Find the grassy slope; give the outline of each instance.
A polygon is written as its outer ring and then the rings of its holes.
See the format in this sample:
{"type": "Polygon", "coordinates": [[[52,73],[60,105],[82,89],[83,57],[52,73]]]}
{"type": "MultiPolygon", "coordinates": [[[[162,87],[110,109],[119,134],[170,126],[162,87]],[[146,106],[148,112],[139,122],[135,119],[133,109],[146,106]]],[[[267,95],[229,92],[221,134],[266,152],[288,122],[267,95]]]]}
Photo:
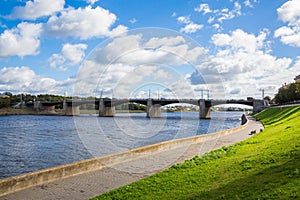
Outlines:
{"type": "Polygon", "coordinates": [[[201,157],[196,157],[191,160],[176,165],[164,171],[142,180],[109,192],[96,198],[99,199],[205,199],[300,199],[300,107],[290,107],[286,108],[272,108],[258,114],[256,117],[260,119],[265,126],[265,130],[261,133],[243,142],[211,152],[201,157]]]}

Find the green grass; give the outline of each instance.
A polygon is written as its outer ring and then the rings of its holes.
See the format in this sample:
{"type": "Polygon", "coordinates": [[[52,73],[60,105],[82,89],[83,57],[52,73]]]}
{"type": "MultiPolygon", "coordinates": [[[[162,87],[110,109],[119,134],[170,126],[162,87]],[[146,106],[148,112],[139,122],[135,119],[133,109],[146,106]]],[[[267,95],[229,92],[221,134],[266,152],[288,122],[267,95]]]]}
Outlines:
{"type": "Polygon", "coordinates": [[[286,108],[272,108],[259,113],[255,117],[260,119],[265,126],[265,130],[249,139],[231,146],[222,148],[211,152],[201,157],[197,156],[190,160],[177,164],[166,170],[144,179],[131,184],[109,192],[93,199],[244,199],[300,199],[300,107],[288,107],[286,108]]]}

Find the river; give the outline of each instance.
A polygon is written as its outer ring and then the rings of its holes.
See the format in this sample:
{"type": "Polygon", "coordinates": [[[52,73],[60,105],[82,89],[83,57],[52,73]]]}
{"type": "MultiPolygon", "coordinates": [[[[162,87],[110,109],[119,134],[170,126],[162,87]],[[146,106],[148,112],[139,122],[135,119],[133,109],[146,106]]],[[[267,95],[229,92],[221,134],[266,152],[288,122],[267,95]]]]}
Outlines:
{"type": "Polygon", "coordinates": [[[211,120],[199,120],[197,112],[175,112],[173,113],[163,113],[162,118],[149,119],[145,117],[145,113],[118,114],[112,118],[98,117],[95,115],[83,115],[75,117],[57,116],[39,116],[35,115],[5,116],[0,116],[0,178],[4,178],[38,170],[100,156],[135,148],[168,140],[210,133],[239,126],[241,123],[242,112],[211,112],[211,120]]]}

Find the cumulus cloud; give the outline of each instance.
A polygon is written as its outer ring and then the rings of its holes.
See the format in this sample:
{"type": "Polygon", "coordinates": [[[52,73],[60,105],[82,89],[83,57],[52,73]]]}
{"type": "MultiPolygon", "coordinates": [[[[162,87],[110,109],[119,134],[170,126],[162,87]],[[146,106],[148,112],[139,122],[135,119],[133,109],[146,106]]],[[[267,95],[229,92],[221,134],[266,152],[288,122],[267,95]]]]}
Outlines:
{"type": "Polygon", "coordinates": [[[18,6],[14,8],[12,14],[9,16],[12,18],[17,18],[21,19],[34,20],[38,18],[46,16],[50,16],[64,9],[65,1],[66,0],[52,0],[49,4],[49,1],[45,0],[35,0],[31,1],[27,1],[25,6],[24,7],[18,6]]]}
{"type": "Polygon", "coordinates": [[[177,45],[181,43],[184,43],[185,41],[184,37],[180,36],[175,36],[177,37],[164,37],[162,38],[154,37],[150,39],[149,40],[145,45],[146,47],[157,48],[163,46],[172,46],[177,45]]]}
{"type": "Polygon", "coordinates": [[[233,31],[231,35],[225,34],[214,34],[212,37],[212,41],[215,45],[220,47],[225,46],[230,46],[234,49],[239,50],[241,50],[252,53],[259,49],[262,49],[264,46],[264,42],[268,33],[268,31],[262,31],[258,36],[252,35],[254,34],[249,34],[240,29],[236,29],[238,30],[233,31]]]}
{"type": "Polygon", "coordinates": [[[78,9],[70,8],[62,11],[58,16],[51,16],[45,26],[46,30],[46,33],[52,35],[56,37],[68,37],[68,36],[84,40],[96,37],[98,38],[105,37],[115,36],[119,34],[123,33],[127,31],[127,27],[120,25],[112,29],[113,24],[115,23],[117,19],[116,15],[103,8],[99,7],[93,8],[90,6],[86,6],[88,7],[78,9]]]}
{"type": "Polygon", "coordinates": [[[280,20],[285,23],[287,23],[287,26],[283,26],[277,29],[274,34],[274,37],[279,38],[280,38],[281,42],[288,45],[293,46],[300,47],[300,2],[297,0],[290,0],[285,3],[279,8],[277,10],[278,15],[280,20]]]}
{"type": "Polygon", "coordinates": [[[186,41],[183,37],[179,36],[161,37],[154,37],[146,39],[142,34],[131,34],[115,38],[108,44],[104,48],[102,45],[99,49],[95,48],[94,53],[95,60],[100,63],[105,63],[118,62],[135,65],[149,63],[158,63],[175,64],[179,65],[188,60],[194,62],[202,55],[206,53],[204,49],[199,47],[192,47],[188,46],[186,41]]]}
{"type": "Polygon", "coordinates": [[[208,13],[214,12],[210,9],[210,8],[208,4],[200,4],[199,7],[195,8],[194,10],[198,12],[202,12],[203,14],[204,15],[208,13]]]}
{"type": "Polygon", "coordinates": [[[66,60],[62,55],[58,54],[52,54],[52,55],[48,60],[50,64],[50,67],[59,69],[59,71],[66,71],[67,69],[67,67],[63,64],[67,61],[66,60]]]}
{"type": "Polygon", "coordinates": [[[187,33],[193,33],[197,32],[197,31],[202,29],[205,26],[201,24],[197,24],[191,21],[189,17],[185,16],[179,16],[177,19],[178,22],[184,24],[185,24],[183,28],[180,29],[180,32],[187,33]]]}
{"type": "Polygon", "coordinates": [[[202,29],[204,26],[205,25],[200,24],[190,23],[186,25],[184,25],[186,26],[182,28],[181,27],[180,32],[187,33],[193,33],[197,32],[197,31],[202,29]]]}
{"type": "MultiPolygon", "coordinates": [[[[210,56],[210,59],[197,66],[205,75],[205,80],[210,79],[210,82],[215,82],[216,84],[225,88],[225,94],[228,94],[228,98],[246,96],[250,94],[259,96],[259,89],[264,88],[268,89],[271,94],[276,93],[276,88],[280,87],[283,81],[291,80],[294,75],[295,70],[296,66],[292,66],[292,59],[283,57],[282,59],[269,54],[268,47],[267,32],[262,32],[257,35],[251,34],[239,29],[238,29],[229,34],[216,34],[211,37],[212,43],[216,46],[217,50],[215,54],[210,56]],[[278,77],[284,75],[284,79],[278,77]],[[222,79],[217,79],[219,75],[222,79]],[[239,83],[238,87],[235,83],[239,83]]],[[[196,85],[202,83],[202,79],[201,74],[195,74],[195,73],[190,76],[191,83],[196,85]]]]}
{"type": "Polygon", "coordinates": [[[74,65],[78,64],[83,60],[85,56],[85,52],[84,51],[86,50],[87,46],[86,44],[81,44],[83,43],[78,44],[74,44],[66,43],[68,44],[64,44],[62,48],[62,55],[67,59],[74,65]]]}
{"type": "Polygon", "coordinates": [[[100,0],[86,0],[86,2],[92,5],[100,0]]]}
{"type": "Polygon", "coordinates": [[[0,36],[0,57],[15,56],[19,56],[21,57],[29,55],[34,55],[38,54],[38,51],[40,46],[40,42],[39,38],[42,30],[42,25],[40,24],[35,24],[24,22],[21,23],[17,25],[17,27],[9,30],[5,30],[0,36]]]}
{"type": "Polygon", "coordinates": [[[127,34],[113,39],[99,48],[95,49],[84,62],[78,73],[76,88],[79,94],[86,93],[92,94],[98,83],[100,88],[104,88],[108,91],[112,92],[116,96],[129,95],[133,91],[148,83],[153,85],[153,80],[156,84],[163,85],[168,88],[186,75],[181,74],[176,70],[176,66],[189,65],[196,62],[206,54],[206,50],[198,46],[194,46],[189,43],[192,43],[182,36],[155,37],[151,37],[140,34],[127,34]]]}
{"type": "Polygon", "coordinates": [[[87,47],[87,45],[82,43],[77,44],[73,44],[67,43],[62,46],[62,54],[54,54],[49,58],[50,66],[53,68],[57,68],[61,71],[66,71],[68,66],[71,66],[79,64],[84,59],[85,55],[85,51],[87,47]]]}
{"type": "MultiPolygon", "coordinates": [[[[221,24],[225,21],[233,19],[242,15],[242,8],[241,4],[237,1],[236,0],[233,4],[233,6],[231,9],[226,7],[221,9],[211,9],[211,7],[206,3],[201,4],[193,10],[195,10],[195,11],[203,14],[204,15],[208,15],[208,23],[210,24],[214,24],[213,27],[217,29],[220,29],[221,27],[220,23],[221,24]]],[[[246,1],[250,3],[250,0],[246,1]]],[[[249,5],[251,4],[246,4],[249,5]]]]}
{"type": "Polygon", "coordinates": [[[179,16],[177,19],[178,22],[181,23],[187,24],[191,22],[190,18],[186,16],[179,16]]]}
{"type": "Polygon", "coordinates": [[[219,15],[218,21],[221,23],[226,20],[229,20],[242,15],[241,9],[241,5],[237,2],[236,3],[235,1],[233,10],[224,9],[220,11],[218,15],[219,15]]]}
{"type": "Polygon", "coordinates": [[[297,0],[290,0],[286,2],[285,2],[281,7],[277,9],[277,14],[278,12],[279,19],[286,23],[290,23],[292,25],[296,25],[296,24],[300,25],[300,2],[297,0]]]}
{"type": "Polygon", "coordinates": [[[62,94],[65,88],[74,82],[70,78],[65,81],[56,81],[50,78],[37,75],[35,72],[28,67],[23,66],[21,67],[14,67],[10,68],[6,67],[0,69],[0,91],[9,91],[17,93],[26,92],[35,94],[40,93],[45,93],[62,94]]]}

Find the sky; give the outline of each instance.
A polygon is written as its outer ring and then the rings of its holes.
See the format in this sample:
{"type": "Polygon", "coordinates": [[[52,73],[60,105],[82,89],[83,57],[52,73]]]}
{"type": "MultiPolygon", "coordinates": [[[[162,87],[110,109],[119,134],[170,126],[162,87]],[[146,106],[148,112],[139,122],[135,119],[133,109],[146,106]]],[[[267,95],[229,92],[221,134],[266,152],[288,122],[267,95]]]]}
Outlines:
{"type": "Polygon", "coordinates": [[[293,82],[294,77],[300,73],[300,0],[278,0],[274,1],[262,0],[156,0],[149,1],[143,0],[32,0],[0,0],[0,92],[67,95],[92,96],[105,96],[115,98],[188,98],[243,99],[247,97],[262,98],[262,91],[272,98],[283,84],[293,82]]]}

